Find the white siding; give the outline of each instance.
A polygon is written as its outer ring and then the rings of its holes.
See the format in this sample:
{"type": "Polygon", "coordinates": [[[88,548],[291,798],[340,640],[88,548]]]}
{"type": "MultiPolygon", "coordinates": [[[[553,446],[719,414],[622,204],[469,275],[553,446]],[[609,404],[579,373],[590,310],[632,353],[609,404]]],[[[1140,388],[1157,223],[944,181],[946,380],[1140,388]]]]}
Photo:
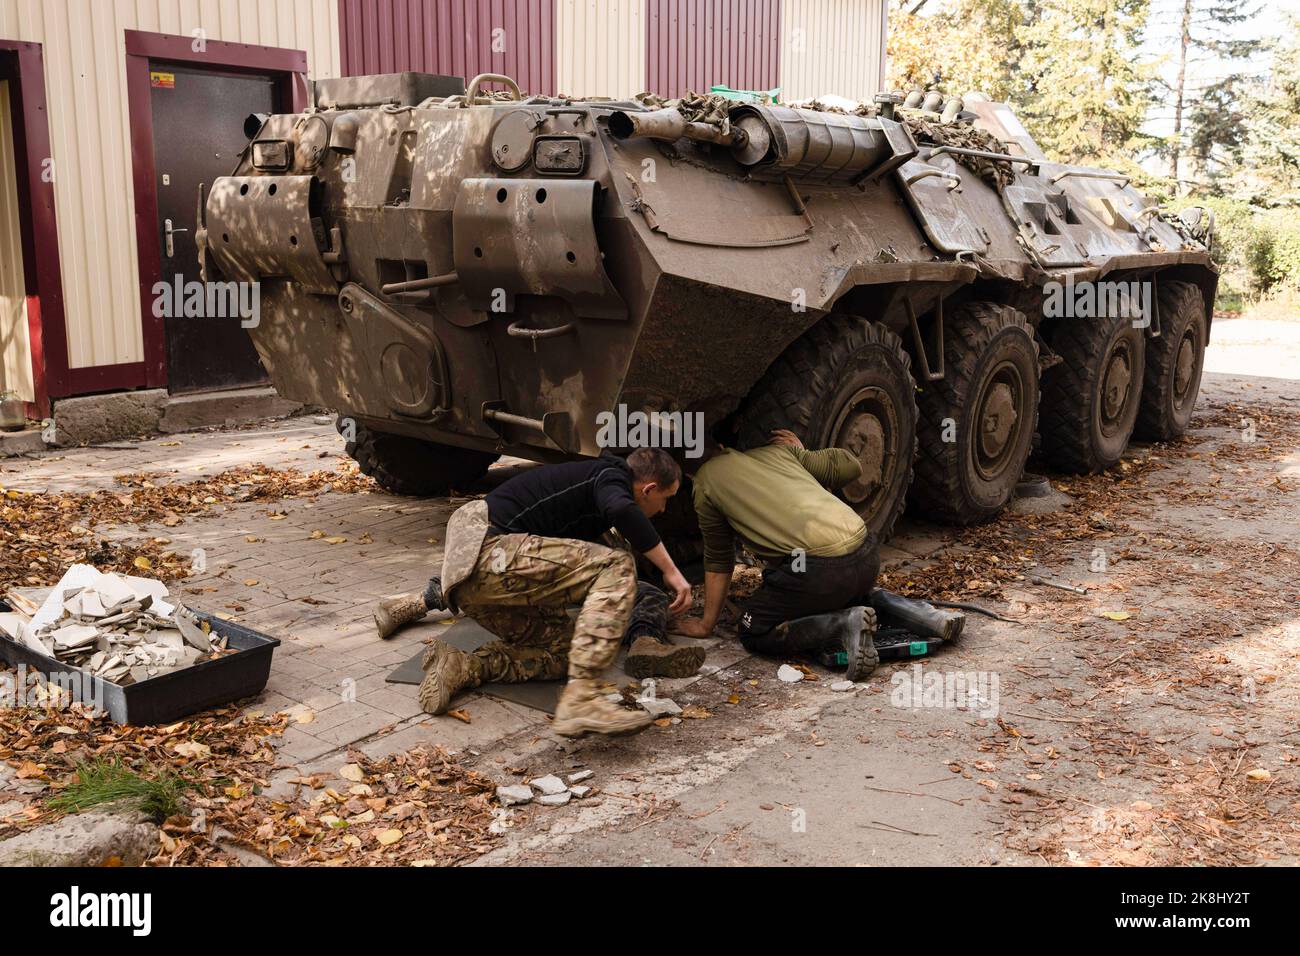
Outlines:
{"type": "Polygon", "coordinates": [[[829,94],[834,94],[870,102],[876,93],[884,89],[884,36],[887,20],[887,0],[783,0],[781,23],[781,73],[782,99],[786,102],[829,94]]]}
{"type": "Polygon", "coordinates": [[[0,0],[0,38],[43,43],[46,90],[55,174],[55,198],[71,368],[139,362],[143,357],[126,83],[125,30],[187,35],[201,28],[208,39],[305,50],[312,78],[339,75],[338,4],[333,0],[0,0]]]}
{"type": "Polygon", "coordinates": [[[644,91],[646,82],[646,41],[645,0],[556,0],[556,79],[558,92],[575,96],[603,96],[626,98],[644,91]]]}
{"type": "Polygon", "coordinates": [[[0,391],[13,391],[26,401],[34,401],[31,360],[28,332],[23,262],[17,202],[17,188],[13,136],[11,122],[9,87],[8,81],[0,81],[0,391]]]}

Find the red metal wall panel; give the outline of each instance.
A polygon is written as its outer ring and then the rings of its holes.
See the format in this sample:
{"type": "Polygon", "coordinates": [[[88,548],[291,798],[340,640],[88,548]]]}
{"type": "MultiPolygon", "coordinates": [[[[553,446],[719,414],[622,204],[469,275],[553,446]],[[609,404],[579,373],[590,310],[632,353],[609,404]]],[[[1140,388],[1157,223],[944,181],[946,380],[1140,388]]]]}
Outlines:
{"type": "Polygon", "coordinates": [[[338,0],[343,73],[348,76],[409,71],[465,76],[466,80],[479,73],[503,73],[513,78],[526,93],[555,94],[555,0],[338,0]],[[494,31],[499,29],[502,51],[493,52],[494,31]]]}
{"type": "Polygon", "coordinates": [[[647,89],[664,96],[677,97],[689,91],[706,92],[712,85],[723,84],[738,89],[769,89],[779,85],[780,23],[780,0],[646,0],[647,44],[647,89]]]}

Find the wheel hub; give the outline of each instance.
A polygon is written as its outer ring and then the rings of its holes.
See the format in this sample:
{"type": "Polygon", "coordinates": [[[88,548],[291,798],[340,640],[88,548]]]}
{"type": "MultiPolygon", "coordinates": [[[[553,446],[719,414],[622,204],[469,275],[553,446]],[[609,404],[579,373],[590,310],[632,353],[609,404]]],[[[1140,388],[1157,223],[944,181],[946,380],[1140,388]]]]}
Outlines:
{"type": "Polygon", "coordinates": [[[846,449],[858,458],[862,471],[860,477],[842,489],[843,497],[865,517],[872,513],[874,501],[886,487],[896,454],[897,432],[897,414],[887,393],[875,387],[860,390],[844,406],[836,420],[827,444],[846,449]]]}
{"type": "Polygon", "coordinates": [[[1132,378],[1132,368],[1127,348],[1118,348],[1112,354],[1107,366],[1103,383],[1102,408],[1103,414],[1107,422],[1114,422],[1120,419],[1127,404],[1132,378]]]}
{"type": "Polygon", "coordinates": [[[1020,428],[1024,386],[1015,363],[1004,362],[992,370],[985,380],[974,407],[976,411],[971,438],[973,465],[983,480],[995,481],[1003,474],[1019,443],[1020,428]]]}
{"type": "Polygon", "coordinates": [[[979,438],[981,454],[988,459],[996,459],[1004,450],[1011,435],[1017,418],[1015,403],[1011,388],[1005,383],[998,383],[989,392],[983,407],[979,425],[979,438]]]}
{"type": "Polygon", "coordinates": [[[1181,341],[1175,365],[1174,384],[1175,399],[1180,402],[1185,398],[1192,379],[1195,366],[1195,344],[1190,334],[1181,341]]]}

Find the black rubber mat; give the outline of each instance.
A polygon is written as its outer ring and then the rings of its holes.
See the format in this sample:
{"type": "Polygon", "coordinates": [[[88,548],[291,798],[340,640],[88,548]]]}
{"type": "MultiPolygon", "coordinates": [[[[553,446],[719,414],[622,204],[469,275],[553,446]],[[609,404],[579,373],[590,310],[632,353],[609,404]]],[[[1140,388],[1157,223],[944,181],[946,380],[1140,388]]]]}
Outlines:
{"type": "MultiPolygon", "coordinates": [[[[564,681],[529,681],[515,684],[489,683],[479,688],[480,692],[495,698],[520,704],[553,715],[564,681]]],[[[440,639],[466,652],[470,652],[496,639],[495,635],[483,628],[471,619],[462,618],[440,635],[440,639]]],[[[427,648],[422,646],[416,654],[387,676],[386,682],[419,685],[423,679],[422,661],[427,648]]]]}

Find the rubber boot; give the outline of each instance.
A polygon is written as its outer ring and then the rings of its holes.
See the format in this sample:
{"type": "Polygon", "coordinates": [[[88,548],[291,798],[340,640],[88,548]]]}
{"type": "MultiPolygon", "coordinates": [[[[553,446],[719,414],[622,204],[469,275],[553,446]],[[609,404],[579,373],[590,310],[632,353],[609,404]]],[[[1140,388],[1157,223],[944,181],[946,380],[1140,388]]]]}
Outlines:
{"type": "Polygon", "coordinates": [[[869,596],[870,603],[884,622],[898,625],[921,637],[937,638],[946,642],[954,641],[961,635],[965,621],[965,615],[959,611],[936,608],[924,601],[907,598],[883,589],[874,589],[869,596]]]}
{"type": "Polygon", "coordinates": [[[697,646],[673,644],[649,635],[643,635],[634,640],[625,660],[624,669],[628,675],[638,678],[657,677],[686,677],[694,675],[703,663],[706,655],[705,649],[697,646]]]}
{"type": "Polygon", "coordinates": [[[403,626],[423,619],[429,611],[423,594],[415,592],[385,598],[379,602],[374,612],[374,620],[380,638],[387,639],[403,626]]]}
{"type": "Polygon", "coordinates": [[[876,629],[876,616],[873,608],[857,606],[842,610],[804,617],[782,623],[770,633],[774,652],[822,654],[831,652],[847,666],[846,679],[857,682],[869,676],[879,664],[879,658],[873,640],[876,629]]]}
{"type": "Polygon", "coordinates": [[[552,729],[561,736],[577,737],[589,732],[610,735],[637,733],[646,728],[653,720],[645,711],[634,711],[609,702],[599,692],[595,681],[583,678],[571,678],[566,685],[556,708],[552,729]]]}
{"type": "Polygon", "coordinates": [[[483,678],[483,666],[478,658],[440,640],[434,640],[423,658],[422,666],[426,674],[418,690],[418,700],[422,709],[427,713],[438,715],[446,712],[454,695],[462,690],[480,686],[483,678]]]}

